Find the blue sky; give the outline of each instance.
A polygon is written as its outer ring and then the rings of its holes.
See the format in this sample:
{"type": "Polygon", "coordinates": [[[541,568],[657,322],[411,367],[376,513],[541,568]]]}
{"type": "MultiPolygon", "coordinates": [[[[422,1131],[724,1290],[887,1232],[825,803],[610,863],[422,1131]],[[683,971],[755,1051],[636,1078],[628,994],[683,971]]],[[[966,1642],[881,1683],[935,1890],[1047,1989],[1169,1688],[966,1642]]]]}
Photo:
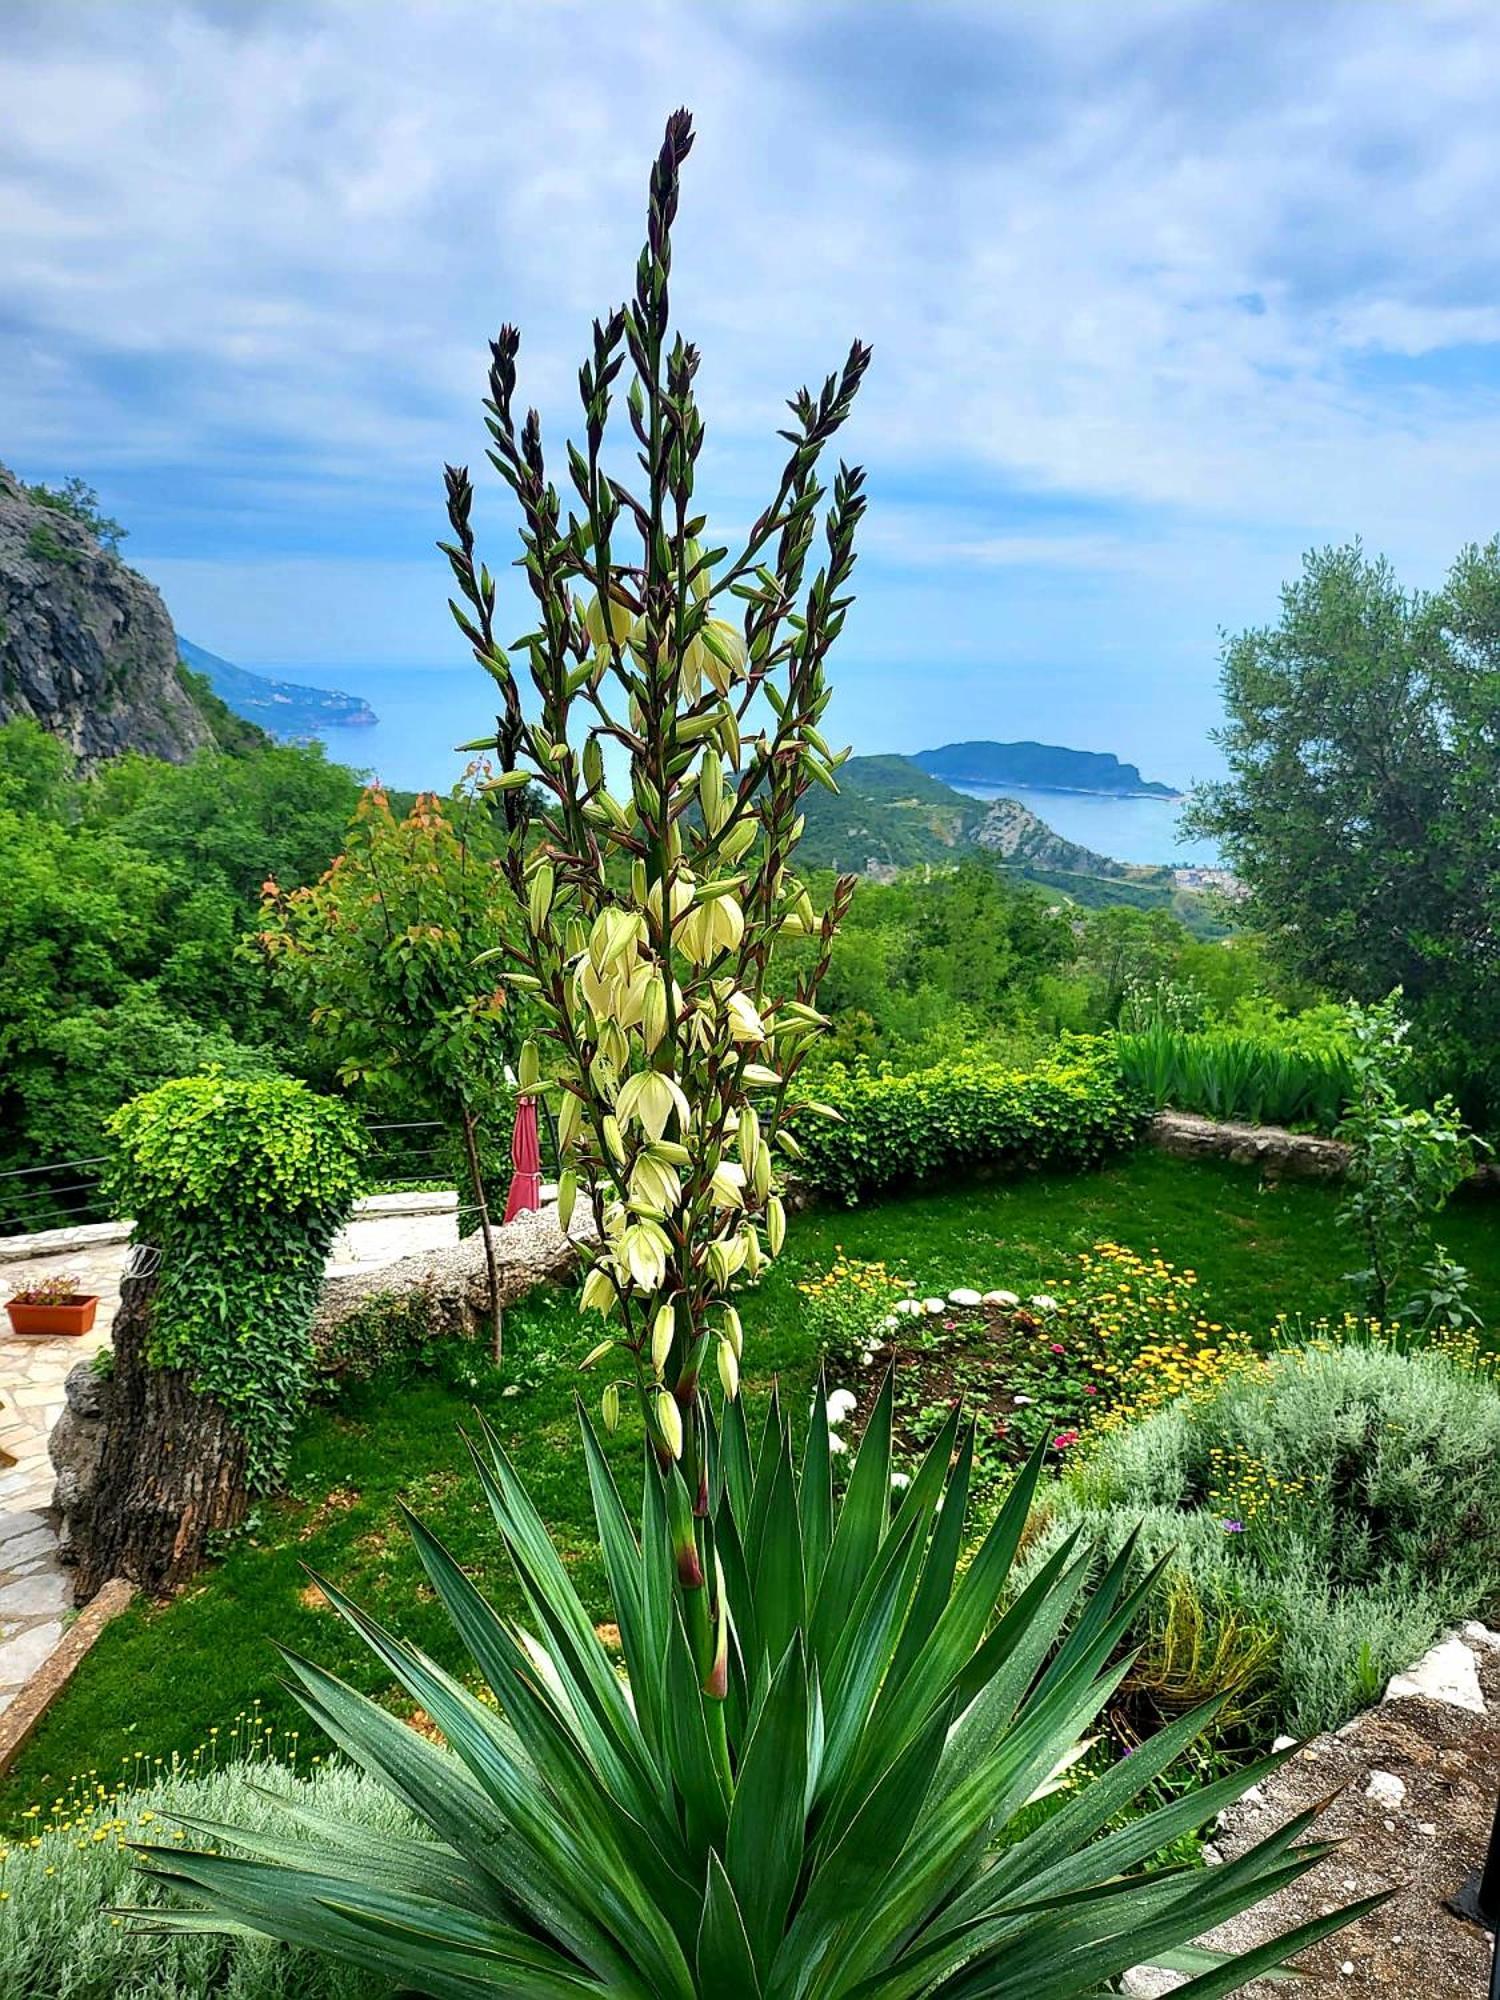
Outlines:
{"type": "MultiPolygon", "coordinates": [[[[1274,615],[1277,587],[1309,545],[1359,534],[1417,583],[1435,582],[1460,544],[1500,530],[1500,13],[1491,0],[1127,0],[1008,4],[499,0],[73,0],[66,6],[6,0],[0,84],[0,458],[33,479],[81,472],[132,530],[128,551],[196,641],[252,667],[459,666],[465,656],[444,610],[440,465],[480,457],[484,344],[505,317],[523,327],[522,390],[540,405],[557,460],[590,317],[628,289],[641,230],[645,173],[667,110],[685,100],[699,122],[676,247],[677,315],[706,354],[699,382],[710,430],[702,489],[726,529],[752,516],[773,478],[781,397],[836,362],[857,332],[877,353],[849,449],[869,466],[872,503],[856,611],[838,663],[836,721],[861,749],[912,749],[960,735],[1035,736],[1118,752],[1178,781],[1210,768],[1219,631],[1274,615]]],[[[485,508],[493,555],[509,555],[499,497],[485,508]]]]}

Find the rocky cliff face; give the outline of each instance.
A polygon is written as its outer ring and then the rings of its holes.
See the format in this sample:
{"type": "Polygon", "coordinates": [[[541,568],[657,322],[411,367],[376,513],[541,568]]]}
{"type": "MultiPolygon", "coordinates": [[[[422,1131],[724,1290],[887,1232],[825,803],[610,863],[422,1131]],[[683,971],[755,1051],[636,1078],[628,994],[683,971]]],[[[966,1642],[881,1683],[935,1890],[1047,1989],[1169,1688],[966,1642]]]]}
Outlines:
{"type": "Polygon", "coordinates": [[[174,631],[161,598],[150,584],[101,547],[81,522],[32,501],[14,475],[0,464],[0,724],[26,714],[69,745],[85,767],[131,748],[175,762],[214,742],[210,726],[179,679],[174,631]]]}
{"type": "Polygon", "coordinates": [[[1063,838],[1019,801],[1000,798],[989,807],[971,837],[975,843],[1014,865],[1026,865],[1057,871],[1089,874],[1102,877],[1118,877],[1150,873],[1113,860],[1063,838]]]}

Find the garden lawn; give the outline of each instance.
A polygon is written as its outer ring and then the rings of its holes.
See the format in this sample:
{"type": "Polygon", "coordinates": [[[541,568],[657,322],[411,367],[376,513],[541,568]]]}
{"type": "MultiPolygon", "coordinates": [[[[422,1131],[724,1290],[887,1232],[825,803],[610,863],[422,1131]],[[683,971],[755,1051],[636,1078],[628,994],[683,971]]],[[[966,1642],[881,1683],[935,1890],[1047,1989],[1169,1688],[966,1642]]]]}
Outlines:
{"type": "MultiPolygon", "coordinates": [[[[457,1432],[479,1406],[517,1461],[587,1600],[608,1616],[573,1413],[574,1390],[599,1386],[573,1366],[597,1335],[580,1327],[570,1293],[541,1293],[506,1316],[506,1368],[490,1370],[477,1347],[447,1347],[435,1366],[405,1362],[313,1411],[294,1450],[286,1495],[265,1503],[223,1560],[169,1605],[138,1605],[107,1629],[0,1789],[0,1826],[14,1827],[29,1803],[50,1804],[71,1777],[93,1770],[103,1783],[221,1736],[258,1700],[265,1729],[298,1729],[302,1714],[279,1686],[274,1641],[306,1653],[370,1691],[395,1693],[307,1572],[327,1574],[377,1617],[449,1664],[457,1664],[445,1618],[419,1573],[401,1521],[402,1500],[432,1524],[472,1575],[509,1609],[519,1609],[509,1578],[496,1569],[495,1536],[457,1432]]],[[[1358,1260],[1335,1226],[1336,1191],[1299,1183],[1262,1191],[1253,1169],[1179,1163],[1144,1150],[1089,1176],[1036,1177],[902,1196],[865,1209],[815,1211],[793,1218],[783,1259],[744,1306],[747,1396],[761,1403],[775,1375],[801,1415],[818,1363],[796,1282],[829,1265],[840,1246],[852,1257],[881,1259],[926,1291],[961,1285],[1045,1291],[1069,1255],[1107,1238],[1195,1270],[1218,1318],[1262,1338],[1280,1313],[1335,1314],[1354,1303],[1340,1275],[1358,1260]]],[[[1500,1327],[1500,1216],[1493,1202],[1461,1201],[1443,1218],[1442,1238],[1475,1278],[1475,1302],[1491,1327],[1500,1327]]],[[[638,1493],[638,1431],[629,1418],[611,1447],[621,1485],[638,1493]]],[[[314,1753],[310,1730],[301,1737],[300,1756],[314,1753]]]]}

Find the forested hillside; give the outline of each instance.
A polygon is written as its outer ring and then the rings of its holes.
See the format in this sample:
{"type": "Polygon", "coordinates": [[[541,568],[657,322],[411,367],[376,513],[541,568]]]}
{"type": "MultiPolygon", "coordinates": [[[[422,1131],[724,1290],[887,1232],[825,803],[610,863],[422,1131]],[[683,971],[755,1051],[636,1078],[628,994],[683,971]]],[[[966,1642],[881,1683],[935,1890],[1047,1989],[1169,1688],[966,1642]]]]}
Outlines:
{"type": "Polygon", "coordinates": [[[306,1065],[304,1025],[270,993],[262,968],[242,947],[267,876],[293,882],[314,881],[337,853],[360,790],[357,778],[313,748],[253,747],[244,755],[205,753],[185,765],[128,753],[80,777],[65,747],[28,719],[0,726],[0,836],[7,859],[6,893],[0,899],[0,1167],[98,1154],[108,1113],[136,1090],[216,1061],[236,1075],[306,1065]]]}
{"type": "Polygon", "coordinates": [[[1010,876],[1045,888],[1050,898],[1091,908],[1116,905],[1169,911],[1198,935],[1223,935],[1228,926],[1224,909],[1213,899],[1177,888],[1172,869],[1123,863],[1064,838],[1026,807],[1011,799],[980,800],[956,791],[908,758],[887,755],[850,758],[838,771],[838,795],[819,790],[805,800],[804,864],[860,874],[876,881],[891,881],[904,869],[927,865],[948,868],[963,859],[981,859],[1010,876]]]}

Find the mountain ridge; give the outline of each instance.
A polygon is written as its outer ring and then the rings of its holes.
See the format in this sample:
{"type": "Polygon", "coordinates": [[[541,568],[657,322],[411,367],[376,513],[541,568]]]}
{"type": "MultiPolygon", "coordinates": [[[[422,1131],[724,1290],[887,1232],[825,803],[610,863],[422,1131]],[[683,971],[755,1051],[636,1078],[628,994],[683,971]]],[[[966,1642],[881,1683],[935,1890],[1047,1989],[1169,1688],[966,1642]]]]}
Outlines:
{"type": "Polygon", "coordinates": [[[1171,786],[1143,778],[1136,764],[1123,762],[1112,753],[1083,751],[1027,740],[1008,743],[976,739],[913,753],[909,761],[950,785],[969,783],[1116,796],[1178,798],[1182,794],[1171,786]]]}
{"type": "Polygon", "coordinates": [[[315,740],[322,728],[372,726],[379,718],[362,698],[338,691],[321,689],[257,674],[219,656],[177,634],[178,651],[187,667],[206,678],[213,692],[238,716],[254,723],[276,740],[292,742],[315,740]]]}

